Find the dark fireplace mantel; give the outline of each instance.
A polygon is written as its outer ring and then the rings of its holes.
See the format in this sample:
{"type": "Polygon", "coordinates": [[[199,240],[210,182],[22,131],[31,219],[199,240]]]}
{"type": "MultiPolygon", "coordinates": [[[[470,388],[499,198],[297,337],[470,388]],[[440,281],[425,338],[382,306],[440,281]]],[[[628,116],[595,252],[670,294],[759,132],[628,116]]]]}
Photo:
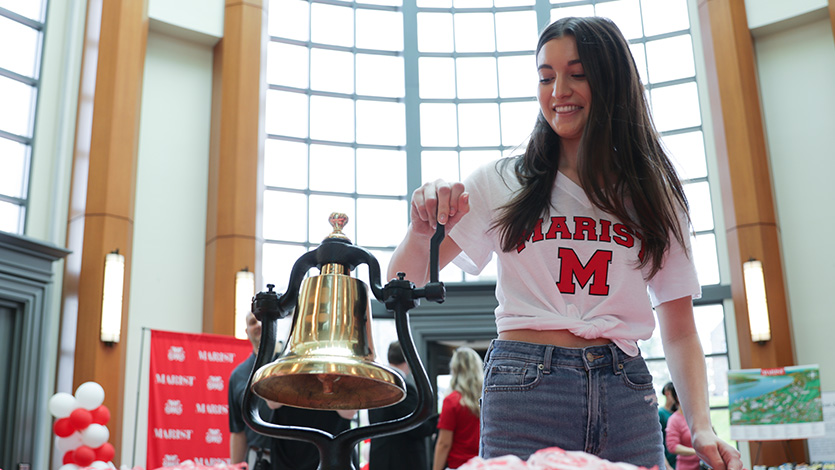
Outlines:
{"type": "Polygon", "coordinates": [[[52,314],[54,285],[53,278],[53,264],[69,254],[68,250],[26,237],[0,231],[0,355],[3,359],[4,374],[0,374],[0,409],[4,410],[0,419],[0,469],[48,468],[51,442],[44,428],[51,425],[47,404],[52,391],[48,389],[54,371],[46,370],[50,348],[47,340],[57,331],[57,315],[52,314]]]}

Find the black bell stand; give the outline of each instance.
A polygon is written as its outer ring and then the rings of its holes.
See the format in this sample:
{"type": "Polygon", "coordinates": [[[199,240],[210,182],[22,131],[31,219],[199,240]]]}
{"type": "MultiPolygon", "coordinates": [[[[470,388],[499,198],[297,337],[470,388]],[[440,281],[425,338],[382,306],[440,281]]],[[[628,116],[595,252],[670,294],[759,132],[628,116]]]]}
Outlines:
{"type": "Polygon", "coordinates": [[[287,292],[280,296],[273,291],[274,285],[268,285],[268,291],[256,294],[252,304],[252,312],[262,323],[261,344],[276,345],[276,321],[290,314],[295,306],[303,277],[309,269],[335,263],[347,266],[348,273],[364,262],[369,268],[370,287],[375,297],[386,305],[387,310],[394,313],[397,336],[415,380],[418,392],[418,403],[416,409],[409,415],[393,420],[347,430],[335,435],[315,428],[279,425],[264,421],[258,412],[251,387],[255,372],[273,360],[268,348],[260,347],[243,398],[243,417],[248,426],[258,433],[271,437],[309,442],[316,446],[320,455],[319,470],[356,470],[351,459],[353,448],[364,439],[388,435],[409,430],[418,426],[432,414],[433,404],[433,393],[427,373],[417,353],[409,326],[408,311],[418,305],[421,297],[441,304],[445,297],[445,287],[439,280],[438,254],[440,244],[444,237],[444,226],[439,223],[430,243],[430,281],[422,288],[417,288],[401,273],[384,287],[380,287],[381,278],[379,263],[370,252],[345,240],[334,238],[327,239],[316,249],[301,256],[293,266],[287,292]]]}

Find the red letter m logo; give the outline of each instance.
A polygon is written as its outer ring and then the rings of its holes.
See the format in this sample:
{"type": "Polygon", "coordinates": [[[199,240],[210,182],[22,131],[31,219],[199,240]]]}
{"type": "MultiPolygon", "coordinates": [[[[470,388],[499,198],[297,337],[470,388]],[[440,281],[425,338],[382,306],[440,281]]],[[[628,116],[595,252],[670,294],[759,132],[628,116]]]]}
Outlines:
{"type": "Polygon", "coordinates": [[[612,259],[612,252],[600,250],[595,252],[587,264],[583,265],[574,250],[567,248],[559,248],[558,255],[560,262],[560,276],[557,286],[560,292],[564,294],[574,294],[576,288],[574,280],[583,288],[594,278],[589,288],[589,295],[608,295],[609,290],[608,279],[608,267],[612,259]]]}

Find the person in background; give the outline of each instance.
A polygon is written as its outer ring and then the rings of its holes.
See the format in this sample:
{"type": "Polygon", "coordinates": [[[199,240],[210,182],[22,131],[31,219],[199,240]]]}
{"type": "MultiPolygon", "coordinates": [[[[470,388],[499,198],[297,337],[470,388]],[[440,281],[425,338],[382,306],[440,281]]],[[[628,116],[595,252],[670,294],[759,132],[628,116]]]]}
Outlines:
{"type": "Polygon", "coordinates": [[[697,455],[692,443],[690,430],[687,424],[686,419],[681,408],[675,388],[671,387],[670,392],[677,409],[670,417],[667,422],[666,443],[666,448],[671,452],[676,455],[676,470],[699,470],[700,466],[700,459],[697,455]]]}
{"type": "Polygon", "coordinates": [[[697,453],[716,470],[742,470],[740,452],[717,437],[711,426],[704,356],[694,320],[692,299],[701,295],[690,246],[688,207],[683,187],[653,125],[644,89],[628,43],[613,21],[600,17],[567,17],[557,20],[542,31],[536,49],[539,113],[524,153],[477,168],[463,183],[439,180],[425,184],[412,193],[409,229],[389,261],[388,279],[401,272],[418,286],[428,281],[429,241],[439,222],[448,232],[439,249],[439,267],[453,262],[469,274],[478,275],[495,254],[498,259],[496,324],[498,335],[486,353],[481,415],[480,457],[489,458],[511,454],[524,459],[540,449],[553,446],[590,453],[605,459],[647,467],[664,467],[663,441],[651,375],[636,342],[650,338],[655,326],[654,307],[673,381],[678,385],[697,453]]]}
{"type": "Polygon", "coordinates": [[[438,434],[435,445],[433,470],[456,469],[478,454],[479,442],[479,425],[480,407],[479,403],[483,381],[483,362],[477,352],[467,347],[459,347],[453,354],[450,363],[451,378],[450,387],[452,392],[444,398],[441,412],[438,422],[438,434]]]}
{"type": "Polygon", "coordinates": [[[662,430],[662,434],[665,444],[665,455],[667,462],[667,469],[675,469],[676,459],[676,455],[666,448],[666,429],[669,417],[678,409],[672,394],[674,389],[672,382],[667,382],[662,389],[662,393],[665,398],[664,404],[660,406],[658,411],[662,430]]]}
{"type": "MultiPolygon", "coordinates": [[[[369,457],[369,470],[429,470],[428,446],[427,438],[434,433],[438,415],[431,417],[415,428],[408,431],[381,437],[372,438],[369,457]]],[[[387,357],[389,364],[404,377],[406,385],[406,397],[400,402],[390,406],[368,410],[370,424],[394,420],[410,414],[417,408],[418,400],[418,392],[399,342],[394,340],[389,346],[387,357]]]]}
{"type": "MultiPolygon", "coordinates": [[[[336,435],[351,428],[351,421],[357,414],[357,410],[326,410],[299,408],[281,404],[270,400],[265,400],[273,412],[270,422],[281,425],[316,428],[336,435]]],[[[320,462],[320,455],[318,450],[312,443],[287,439],[277,438],[271,440],[271,456],[272,470],[317,470],[320,462]]],[[[355,450],[352,456],[354,468],[358,468],[358,455],[355,450]]]]}
{"type": "MultiPolygon", "coordinates": [[[[254,365],[261,338],[261,323],[251,312],[246,315],[246,335],[253,347],[253,353],[243,362],[235,368],[229,378],[228,397],[230,437],[230,456],[232,465],[246,461],[250,470],[265,470],[269,468],[270,458],[270,438],[255,432],[246,425],[243,419],[242,401],[244,392],[254,365]]],[[[265,401],[255,396],[259,411],[264,418],[269,418],[271,411],[265,401]]]]}

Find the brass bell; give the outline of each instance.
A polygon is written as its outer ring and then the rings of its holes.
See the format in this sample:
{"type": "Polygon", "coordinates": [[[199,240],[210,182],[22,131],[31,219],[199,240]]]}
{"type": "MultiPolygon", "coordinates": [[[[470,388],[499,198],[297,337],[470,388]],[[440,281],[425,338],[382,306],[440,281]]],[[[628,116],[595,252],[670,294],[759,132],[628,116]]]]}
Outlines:
{"type": "MultiPolygon", "coordinates": [[[[321,267],[320,275],[306,278],[301,286],[290,336],[286,348],[275,361],[258,369],[252,381],[252,391],[265,399],[296,407],[319,409],[366,409],[387,406],[397,403],[405,398],[405,382],[398,372],[384,365],[376,364],[372,341],[370,305],[366,283],[348,275],[346,266],[330,262],[321,267]]],[[[347,221],[347,215],[334,213],[329,219],[335,230],[324,242],[338,242],[351,243],[341,231],[347,221]]]]}

